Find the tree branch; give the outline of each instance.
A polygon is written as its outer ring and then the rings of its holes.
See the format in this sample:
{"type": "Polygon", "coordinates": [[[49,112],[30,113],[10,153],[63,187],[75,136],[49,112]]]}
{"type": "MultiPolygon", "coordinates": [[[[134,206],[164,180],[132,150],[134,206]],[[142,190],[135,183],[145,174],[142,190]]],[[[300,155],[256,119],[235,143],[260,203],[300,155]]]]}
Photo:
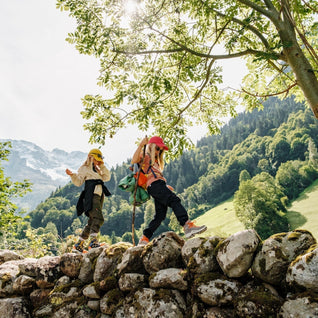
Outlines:
{"type": "Polygon", "coordinates": [[[195,94],[192,100],[178,113],[178,118],[171,124],[174,125],[175,125],[180,121],[182,113],[184,113],[198,98],[201,94],[206,85],[208,84],[211,72],[212,65],[214,64],[215,60],[211,60],[211,61],[209,64],[207,71],[206,76],[200,88],[195,94]]]}
{"type": "Polygon", "coordinates": [[[264,2],[268,9],[273,12],[277,12],[277,11],[273,4],[271,0],[264,0],[264,2]]]}
{"type": "Polygon", "coordinates": [[[302,1],[308,8],[314,12],[318,13],[317,9],[316,9],[308,4],[306,1],[302,0],[302,1]]]}
{"type": "MultiPolygon", "coordinates": [[[[257,36],[261,41],[264,44],[265,48],[270,49],[270,46],[268,42],[264,36],[259,32],[257,28],[254,27],[249,24],[238,19],[233,17],[232,20],[232,21],[241,25],[245,27],[257,36]]],[[[214,11],[217,15],[222,17],[226,17],[226,15],[221,12],[214,10],[214,11]]]]}
{"type": "MultiPolygon", "coordinates": [[[[129,55],[141,55],[145,54],[166,53],[172,53],[176,52],[185,51],[197,56],[204,58],[207,58],[215,60],[228,59],[240,57],[248,55],[262,55],[266,52],[251,49],[247,49],[247,50],[231,54],[212,55],[199,52],[197,52],[184,46],[180,44],[181,48],[177,49],[165,50],[159,50],[141,51],[143,52],[136,51],[132,51],[114,50],[114,52],[129,55]]],[[[277,58],[283,60],[283,57],[281,55],[277,54],[277,58]]],[[[275,52],[271,54],[275,55],[275,52]]]]}
{"type": "Polygon", "coordinates": [[[279,95],[286,93],[286,96],[289,93],[290,89],[291,89],[297,85],[298,85],[297,82],[295,82],[284,90],[280,92],[269,94],[264,95],[254,94],[249,92],[243,88],[242,89],[241,91],[239,90],[237,90],[238,92],[244,92],[244,93],[254,97],[261,98],[266,98],[279,95]]]}
{"type": "Polygon", "coordinates": [[[256,3],[249,0],[236,0],[239,2],[246,5],[247,6],[254,9],[255,10],[260,13],[267,17],[271,17],[271,12],[256,4],[256,3]]]}
{"type": "Polygon", "coordinates": [[[152,54],[156,54],[173,53],[185,51],[184,48],[174,48],[176,49],[159,50],[155,50],[137,51],[126,51],[117,49],[113,49],[113,53],[114,52],[127,55],[139,55],[152,54]]]}

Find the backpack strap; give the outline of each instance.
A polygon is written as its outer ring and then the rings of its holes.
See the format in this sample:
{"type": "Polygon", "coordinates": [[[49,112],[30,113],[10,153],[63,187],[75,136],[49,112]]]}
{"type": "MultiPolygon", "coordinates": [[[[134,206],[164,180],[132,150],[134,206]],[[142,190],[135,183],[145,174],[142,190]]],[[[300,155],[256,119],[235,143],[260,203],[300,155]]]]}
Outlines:
{"type": "Polygon", "coordinates": [[[157,178],[157,176],[154,171],[151,164],[150,166],[149,164],[148,170],[147,168],[147,173],[146,174],[150,173],[149,172],[150,169],[152,173],[155,178],[157,178]]]}

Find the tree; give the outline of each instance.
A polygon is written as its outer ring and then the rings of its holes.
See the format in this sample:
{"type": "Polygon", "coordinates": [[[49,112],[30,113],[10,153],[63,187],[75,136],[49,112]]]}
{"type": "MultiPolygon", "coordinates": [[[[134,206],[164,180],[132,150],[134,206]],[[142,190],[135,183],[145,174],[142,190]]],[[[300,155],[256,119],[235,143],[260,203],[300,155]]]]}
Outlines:
{"type": "Polygon", "coordinates": [[[318,171],[313,167],[308,165],[307,162],[296,160],[292,161],[288,161],[282,164],[279,168],[276,175],[276,179],[279,184],[283,187],[285,192],[289,199],[294,199],[298,197],[298,195],[316,179],[318,175],[318,171]]]}
{"type": "Polygon", "coordinates": [[[243,181],[240,184],[239,189],[235,194],[233,202],[238,219],[244,224],[245,228],[252,228],[256,230],[263,240],[272,235],[272,234],[288,230],[288,222],[284,213],[286,209],[284,205],[284,194],[281,187],[276,183],[274,178],[265,171],[249,180],[243,181]]]}
{"type": "Polygon", "coordinates": [[[251,177],[248,171],[244,169],[244,171],[243,169],[240,173],[239,179],[239,183],[243,182],[244,181],[250,180],[251,178],[251,177]]]}
{"type": "Polygon", "coordinates": [[[308,142],[309,160],[312,165],[316,168],[318,168],[318,155],[317,148],[313,140],[310,138],[308,142]]]}
{"type": "Polygon", "coordinates": [[[318,4],[316,0],[257,0],[212,0],[208,1],[196,0],[152,0],[136,1],[135,11],[128,11],[127,3],[133,1],[119,0],[57,0],[57,8],[69,11],[70,16],[76,19],[77,27],[73,33],[69,33],[67,40],[76,46],[79,53],[93,55],[100,60],[100,75],[97,83],[106,89],[108,97],[87,95],[83,98],[84,110],[81,115],[89,122],[84,127],[91,132],[91,141],[104,144],[106,137],[112,137],[120,128],[135,122],[141,130],[147,131],[150,127],[154,127],[155,132],[165,137],[175,155],[193,144],[187,137],[187,129],[195,123],[206,125],[211,133],[218,131],[222,122],[221,117],[235,114],[236,96],[241,97],[243,104],[249,108],[261,107],[262,100],[274,95],[285,97],[294,93],[299,100],[306,99],[317,119],[318,117],[318,82],[316,74],[318,57],[314,49],[318,31],[315,15],[318,11],[318,4]],[[218,88],[222,80],[222,68],[217,64],[219,60],[241,58],[245,60],[249,73],[244,79],[242,88],[239,92],[231,91],[226,93],[218,88]]]}
{"type": "Polygon", "coordinates": [[[30,189],[31,184],[26,180],[23,182],[12,182],[10,178],[5,176],[1,163],[4,160],[8,160],[8,156],[10,152],[11,144],[10,142],[0,143],[0,235],[3,242],[5,248],[6,238],[14,236],[16,233],[16,227],[22,218],[18,214],[18,207],[14,204],[12,200],[16,197],[25,195],[30,189]]]}
{"type": "Polygon", "coordinates": [[[289,156],[290,152],[290,144],[284,139],[280,139],[276,138],[273,142],[270,147],[270,154],[269,154],[271,158],[273,166],[277,168],[279,167],[281,163],[285,162],[289,156]]]}

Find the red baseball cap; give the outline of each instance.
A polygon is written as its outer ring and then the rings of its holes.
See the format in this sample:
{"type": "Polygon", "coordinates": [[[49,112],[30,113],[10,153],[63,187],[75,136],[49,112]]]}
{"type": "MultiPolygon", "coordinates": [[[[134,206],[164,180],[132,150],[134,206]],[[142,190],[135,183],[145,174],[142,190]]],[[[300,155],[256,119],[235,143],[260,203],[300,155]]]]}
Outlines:
{"type": "Polygon", "coordinates": [[[165,150],[169,150],[169,149],[164,143],[162,138],[158,136],[154,136],[150,138],[148,142],[148,144],[154,143],[155,144],[159,147],[161,147],[165,149],[165,150]]]}

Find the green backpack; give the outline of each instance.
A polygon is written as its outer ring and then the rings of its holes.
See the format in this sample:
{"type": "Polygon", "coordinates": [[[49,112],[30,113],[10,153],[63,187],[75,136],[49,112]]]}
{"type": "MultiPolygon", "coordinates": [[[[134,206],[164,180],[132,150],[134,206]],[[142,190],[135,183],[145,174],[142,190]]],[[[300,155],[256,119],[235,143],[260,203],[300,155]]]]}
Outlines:
{"type": "Polygon", "coordinates": [[[130,192],[129,203],[138,206],[142,205],[144,203],[150,199],[150,195],[148,193],[143,187],[137,185],[136,196],[134,199],[134,194],[136,183],[136,179],[134,176],[134,174],[130,174],[120,180],[118,186],[122,191],[130,192]]]}

